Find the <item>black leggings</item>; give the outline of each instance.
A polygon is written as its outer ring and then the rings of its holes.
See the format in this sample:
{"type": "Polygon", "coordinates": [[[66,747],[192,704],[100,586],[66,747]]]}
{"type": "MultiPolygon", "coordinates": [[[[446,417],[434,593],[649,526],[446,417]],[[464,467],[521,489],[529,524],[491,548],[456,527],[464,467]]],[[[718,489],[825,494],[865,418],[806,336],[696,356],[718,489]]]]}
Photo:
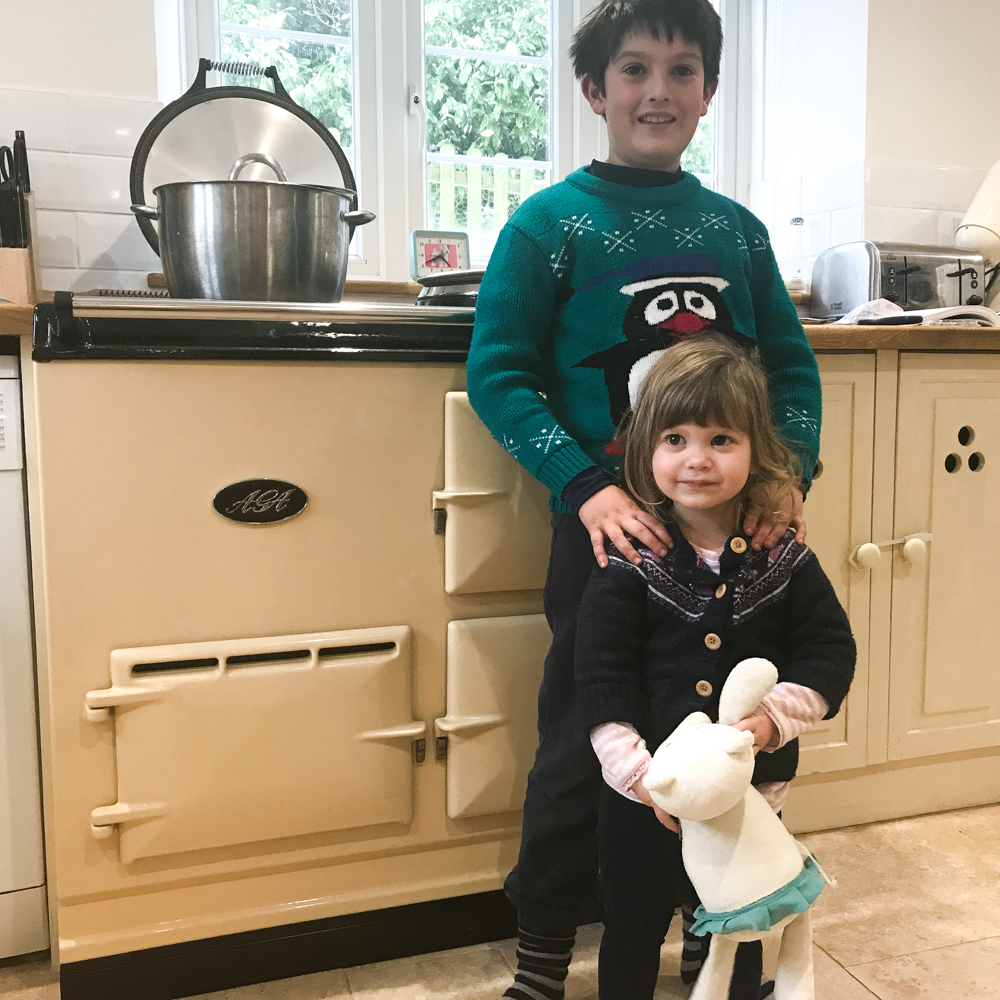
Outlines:
{"type": "MultiPolygon", "coordinates": [[[[652,1000],[659,970],[660,952],[675,908],[697,898],[684,871],[678,836],[661,825],[650,808],[625,798],[605,785],[601,792],[599,816],[599,856],[604,912],[604,928],[599,957],[599,1000],[652,1000]]],[[[739,944],[729,995],[730,1000],[759,1000],[762,954],[760,942],[739,944]]]]}

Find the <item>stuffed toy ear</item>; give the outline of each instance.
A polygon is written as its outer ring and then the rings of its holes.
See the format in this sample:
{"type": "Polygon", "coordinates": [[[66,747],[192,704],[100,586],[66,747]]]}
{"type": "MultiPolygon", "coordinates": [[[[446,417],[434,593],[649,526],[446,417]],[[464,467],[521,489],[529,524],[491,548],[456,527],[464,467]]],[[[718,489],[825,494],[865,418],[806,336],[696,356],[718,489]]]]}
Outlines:
{"type": "Polygon", "coordinates": [[[729,675],[720,694],[719,715],[719,722],[724,725],[732,725],[751,715],[778,680],[778,671],[770,661],[757,657],[742,660],[735,666],[729,675]]]}
{"type": "Polygon", "coordinates": [[[693,712],[683,719],[667,738],[664,742],[669,742],[686,730],[699,726],[711,724],[711,720],[709,716],[703,712],[693,712]]]}

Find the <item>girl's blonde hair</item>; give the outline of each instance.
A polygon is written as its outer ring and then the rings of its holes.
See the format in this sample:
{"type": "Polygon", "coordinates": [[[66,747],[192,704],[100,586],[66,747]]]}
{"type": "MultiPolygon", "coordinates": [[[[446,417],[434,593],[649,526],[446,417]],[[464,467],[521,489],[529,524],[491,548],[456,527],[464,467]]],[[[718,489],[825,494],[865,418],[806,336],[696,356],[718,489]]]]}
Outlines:
{"type": "Polygon", "coordinates": [[[641,385],[636,402],[624,425],[624,481],[626,490],[643,509],[661,518],[671,504],[657,486],[652,471],[652,457],[664,430],[685,423],[730,427],[748,435],[751,452],[751,472],[741,495],[740,521],[748,506],[761,500],[767,508],[777,511],[780,499],[790,487],[798,486],[801,476],[801,464],[776,434],[771,415],[766,374],[745,351],[721,335],[710,333],[671,347],[654,362],[641,385]]]}

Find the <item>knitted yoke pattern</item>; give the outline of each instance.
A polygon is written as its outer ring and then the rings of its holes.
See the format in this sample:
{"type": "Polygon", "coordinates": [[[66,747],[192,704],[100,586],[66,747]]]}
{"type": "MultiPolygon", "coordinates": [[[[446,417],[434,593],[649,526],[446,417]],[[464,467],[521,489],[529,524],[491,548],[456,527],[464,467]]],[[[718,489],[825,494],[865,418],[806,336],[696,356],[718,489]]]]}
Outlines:
{"type": "Polygon", "coordinates": [[[817,460],[821,417],[821,391],[816,361],[778,271],[765,227],[754,215],[733,201],[706,189],[689,173],[676,184],[653,188],[616,184],[578,169],[565,180],[525,200],[500,234],[480,289],[467,368],[469,400],[493,435],[522,465],[550,489],[552,510],[573,513],[562,497],[563,488],[579,473],[597,467],[615,479],[621,458],[611,440],[649,366],[661,352],[710,328],[757,352],[769,379],[775,427],[799,458],[807,485],[817,460]]]}

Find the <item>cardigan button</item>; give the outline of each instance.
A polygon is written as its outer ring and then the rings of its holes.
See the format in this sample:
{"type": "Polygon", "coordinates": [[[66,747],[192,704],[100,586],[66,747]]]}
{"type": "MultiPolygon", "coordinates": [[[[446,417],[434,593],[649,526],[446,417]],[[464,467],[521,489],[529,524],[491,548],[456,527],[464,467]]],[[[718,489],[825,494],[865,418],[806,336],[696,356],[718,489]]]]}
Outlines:
{"type": "Polygon", "coordinates": [[[735,537],[730,541],[730,546],[733,552],[740,554],[744,553],[747,548],[747,541],[741,537],[735,537]]]}
{"type": "Polygon", "coordinates": [[[727,588],[725,583],[721,583],[715,590],[715,598],[722,598],[726,594],[727,588]]]}
{"type": "Polygon", "coordinates": [[[696,685],[696,692],[702,697],[706,698],[712,695],[713,689],[711,683],[706,680],[699,680],[696,685]]]}
{"type": "Polygon", "coordinates": [[[711,650],[716,650],[720,648],[722,644],[721,638],[716,633],[710,633],[705,636],[704,640],[705,646],[711,650]]]}

